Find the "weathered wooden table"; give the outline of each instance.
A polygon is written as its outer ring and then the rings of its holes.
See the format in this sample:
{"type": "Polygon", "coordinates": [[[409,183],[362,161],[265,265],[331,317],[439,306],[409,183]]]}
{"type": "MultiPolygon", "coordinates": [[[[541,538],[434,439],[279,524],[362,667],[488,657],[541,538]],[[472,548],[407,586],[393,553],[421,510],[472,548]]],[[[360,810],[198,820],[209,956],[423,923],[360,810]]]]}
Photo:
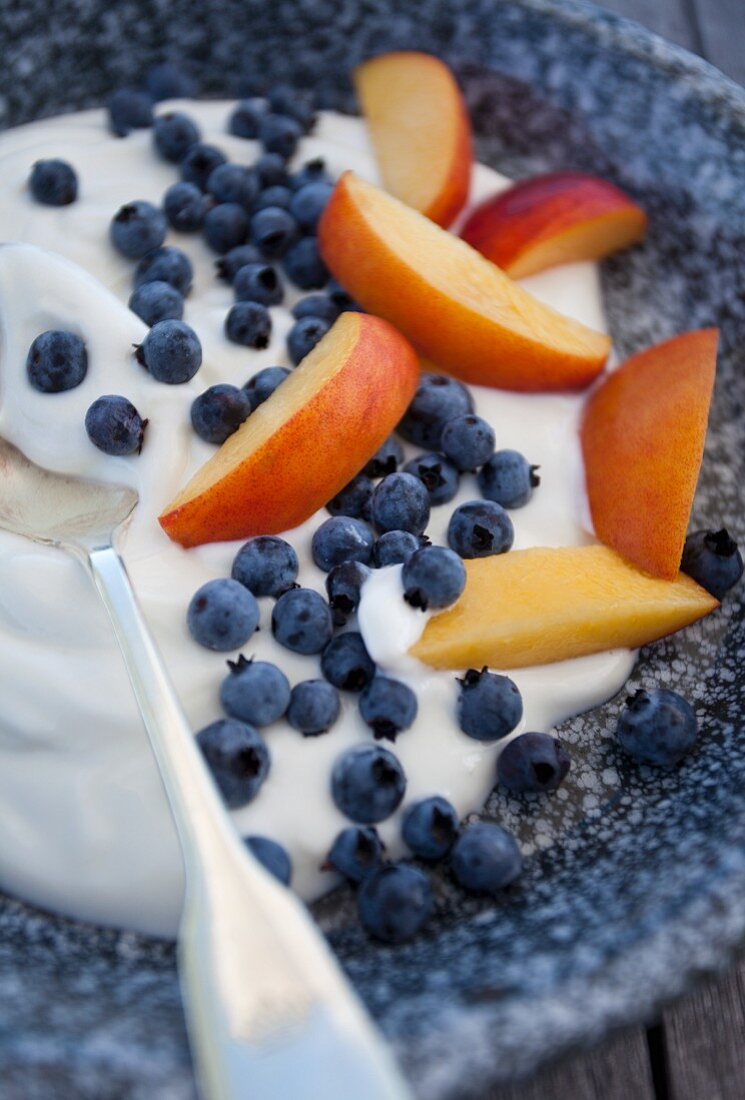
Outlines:
{"type": "MultiPolygon", "coordinates": [[[[542,1072],[522,1086],[498,1090],[488,1100],[745,1100],[745,962],[720,981],[711,983],[665,1011],[660,1019],[646,1029],[641,1026],[615,1036],[587,1054],[576,1055],[542,1072]]],[[[606,0],[600,6],[634,20],[705,58],[731,78],[745,84],[745,0],[606,0]]]]}

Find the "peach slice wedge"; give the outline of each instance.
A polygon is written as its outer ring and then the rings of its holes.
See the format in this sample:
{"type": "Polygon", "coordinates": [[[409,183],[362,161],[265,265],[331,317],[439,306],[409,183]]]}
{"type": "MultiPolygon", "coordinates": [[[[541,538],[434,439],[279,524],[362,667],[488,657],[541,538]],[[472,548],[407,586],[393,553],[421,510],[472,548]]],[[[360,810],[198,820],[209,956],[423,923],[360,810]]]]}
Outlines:
{"type": "Polygon", "coordinates": [[[420,640],[410,649],[413,656],[432,667],[458,669],[487,666],[500,669],[510,669],[556,662],[619,647],[636,648],[674,632],[713,611],[719,602],[683,573],[672,581],[663,581],[644,574],[607,547],[594,545],[556,549],[536,548],[466,561],[467,581],[463,595],[451,609],[430,619],[420,640]]]}
{"type": "Polygon", "coordinates": [[[381,55],[360,65],[353,75],[362,111],[368,123],[383,185],[390,193],[442,226],[448,226],[466,203],[469,192],[472,162],[470,121],[459,89],[450,69],[436,57],[419,52],[394,52],[381,55]]]}
{"type": "Polygon", "coordinates": [[[669,581],[677,576],[702,458],[715,373],[718,335],[716,328],[686,333],[633,356],[607,377],[588,399],[580,429],[588,498],[596,536],[643,570],[669,581]]]}
{"type": "Polygon", "coordinates": [[[303,522],[347,484],[393,430],[414,394],[419,375],[418,359],[408,342],[384,320],[358,313],[344,313],[300,365],[199,470],[159,518],[168,536],[185,547],[284,531],[303,522]]]}
{"type": "Polygon", "coordinates": [[[542,175],[519,182],[483,202],[470,214],[461,231],[462,238],[513,278],[518,279],[567,262],[597,260],[642,241],[646,231],[647,219],[644,211],[617,187],[595,176],[568,172],[542,175]]]}
{"type": "Polygon", "coordinates": [[[319,243],[326,264],[341,284],[366,310],[386,318],[411,340],[421,354],[441,368],[469,382],[518,391],[558,391],[585,388],[601,371],[611,346],[608,338],[562,315],[539,302],[467,244],[391,196],[348,172],[339,179],[319,226],[319,243]]]}

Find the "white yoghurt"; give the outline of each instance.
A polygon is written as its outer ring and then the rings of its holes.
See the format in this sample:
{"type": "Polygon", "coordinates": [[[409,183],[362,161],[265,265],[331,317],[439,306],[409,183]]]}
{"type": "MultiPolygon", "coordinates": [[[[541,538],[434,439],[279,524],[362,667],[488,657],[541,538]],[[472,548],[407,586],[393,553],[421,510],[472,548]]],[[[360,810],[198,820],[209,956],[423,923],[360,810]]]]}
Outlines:
{"type": "MultiPolygon", "coordinates": [[[[96,110],[20,127],[0,137],[0,241],[23,242],[0,247],[0,434],[47,468],[133,485],[141,501],[120,545],[134,585],[190,721],[197,730],[221,716],[218,694],[227,656],[206,651],[189,638],[184,617],[190,596],[206,580],[228,574],[239,543],[210,545],[187,551],[169,541],[156,522],[158,513],[213,451],[190,429],[189,406],[196,395],[215,382],[242,383],[264,366],[288,363],[284,345],[294,294],[272,312],[274,331],[270,348],[257,353],[228,343],[221,329],[233,292],[214,278],[214,256],[198,236],[168,235],[195,263],[195,284],[184,313],[202,341],[205,362],[194,380],[183,386],[158,385],[133,359],[131,345],[142,340],[146,327],[127,308],[134,265],[117,254],[107,240],[110,218],[122,203],[139,198],[157,202],[178,173],[152,151],[150,130],[119,140],[108,134],[104,112],[96,110]],[[27,350],[35,336],[50,327],[77,331],[88,345],[89,374],[80,388],[53,396],[33,392],[24,375],[27,350]],[[89,443],[82,422],[91,402],[103,393],[125,394],[150,421],[142,455],[117,459],[105,456],[89,443]],[[32,162],[56,155],[71,161],[80,178],[79,200],[57,210],[33,203],[25,187],[32,162]]],[[[184,883],[177,841],[151,752],[105,612],[79,564],[61,553],[0,531],[0,884],[35,903],[87,919],[170,936],[176,929],[184,883]]],[[[466,738],[455,721],[455,674],[430,670],[405,655],[428,617],[401,600],[399,569],[380,570],[366,586],[358,620],[370,651],[383,668],[414,686],[420,703],[417,721],[394,745],[408,778],[405,806],[435,792],[450,799],[462,815],[480,808],[494,781],[495,747],[466,738]]],[[[348,823],[331,802],[328,779],[334,761],[346,748],[371,741],[353,696],[343,698],[341,718],[326,736],[305,739],[282,721],[264,731],[273,765],[256,801],[232,815],[241,833],[270,835],[288,847],[294,863],[294,887],[306,898],[316,897],[336,881],[319,867],[337,832],[348,823]]],[[[512,513],[517,547],[574,545],[588,541],[577,435],[580,396],[526,396],[473,387],[477,411],[494,426],[499,447],[516,447],[541,468],[541,484],[528,506],[512,513]]],[[[523,694],[525,713],[520,729],[544,730],[614,694],[630,673],[634,655],[617,651],[569,662],[511,673],[523,694]]],[[[377,176],[363,123],[355,119],[324,112],[314,136],[304,140],[296,161],[322,154],[334,175],[349,167],[373,182],[377,176]]],[[[579,263],[524,281],[537,296],[596,329],[604,326],[596,268],[579,263]]],[[[225,133],[231,103],[178,103],[231,159],[248,164],[258,153],[256,145],[225,133]]],[[[244,651],[280,665],[293,683],[319,675],[318,659],[296,656],[275,644],[270,629],[271,600],[261,600],[261,629],[244,651]]],[[[301,583],[324,592],[324,578],[309,556],[316,516],[287,536],[299,553],[301,583]]],[[[508,183],[489,168],[475,167],[472,200],[478,200],[508,183]]],[[[391,855],[401,853],[399,813],[379,827],[391,855]]],[[[433,510],[428,534],[440,543],[455,502],[433,510]]],[[[479,497],[473,476],[463,477],[458,501],[479,497]]]]}

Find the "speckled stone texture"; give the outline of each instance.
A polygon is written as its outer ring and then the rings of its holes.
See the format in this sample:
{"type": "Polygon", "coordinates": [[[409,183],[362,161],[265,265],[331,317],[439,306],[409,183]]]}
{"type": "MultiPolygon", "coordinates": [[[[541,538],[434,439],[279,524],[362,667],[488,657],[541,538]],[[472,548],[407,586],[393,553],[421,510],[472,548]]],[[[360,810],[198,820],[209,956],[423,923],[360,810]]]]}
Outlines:
{"type": "MultiPolygon", "coordinates": [[[[417,48],[441,53],[457,68],[472,110],[481,158],[516,177],[542,169],[575,168],[600,172],[636,195],[652,217],[645,248],[606,263],[603,276],[613,336],[622,355],[695,325],[720,324],[723,350],[702,482],[694,511],[697,524],[728,525],[738,539],[745,539],[745,269],[745,95],[708,66],[636,27],[572,0],[408,0],[215,1],[133,0],[112,7],[89,0],[60,0],[51,7],[36,0],[15,0],[0,7],[2,111],[7,124],[99,102],[110,87],[136,79],[149,64],[165,56],[184,57],[210,94],[282,80],[317,88],[325,105],[353,109],[348,69],[358,59],[388,48],[417,48]]],[[[396,948],[370,946],[358,926],[346,891],[319,905],[319,916],[346,970],[395,1046],[419,1096],[435,1100],[481,1098],[492,1083],[528,1073],[542,1060],[574,1044],[596,1041],[609,1027],[646,1017],[708,969],[723,966],[745,936],[745,682],[739,664],[745,651],[742,588],[716,616],[643,654],[631,686],[671,685],[694,701],[703,733],[699,749],[668,776],[631,766],[614,746],[612,731],[622,699],[566,724],[562,732],[575,760],[564,788],[550,801],[492,797],[484,815],[516,830],[529,857],[525,876],[496,903],[464,898],[442,874],[437,881],[439,913],[416,942],[396,948]]],[[[182,1099],[194,1097],[171,946],[50,917],[9,899],[0,901],[0,1092],[8,1100],[65,1097],[182,1099]]]]}

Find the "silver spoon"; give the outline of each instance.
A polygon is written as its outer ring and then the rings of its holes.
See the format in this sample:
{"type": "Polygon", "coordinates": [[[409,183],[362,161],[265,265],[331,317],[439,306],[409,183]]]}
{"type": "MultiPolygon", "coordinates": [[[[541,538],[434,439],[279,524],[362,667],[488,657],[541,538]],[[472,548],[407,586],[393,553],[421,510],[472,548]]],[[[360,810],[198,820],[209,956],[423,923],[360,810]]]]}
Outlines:
{"type": "Polygon", "coordinates": [[[116,533],[138,504],[135,490],[56,474],[31,463],[18,449],[0,438],[0,528],[70,552],[85,565],[108,611],[158,765],[178,831],[186,872],[186,891],[178,941],[179,968],[191,1046],[204,1099],[215,1100],[405,1100],[410,1094],[389,1052],[342,973],[326,943],[302,903],[262,868],[239,840],[203,760],[142,615],[122,561],[114,547],[116,533]]]}

